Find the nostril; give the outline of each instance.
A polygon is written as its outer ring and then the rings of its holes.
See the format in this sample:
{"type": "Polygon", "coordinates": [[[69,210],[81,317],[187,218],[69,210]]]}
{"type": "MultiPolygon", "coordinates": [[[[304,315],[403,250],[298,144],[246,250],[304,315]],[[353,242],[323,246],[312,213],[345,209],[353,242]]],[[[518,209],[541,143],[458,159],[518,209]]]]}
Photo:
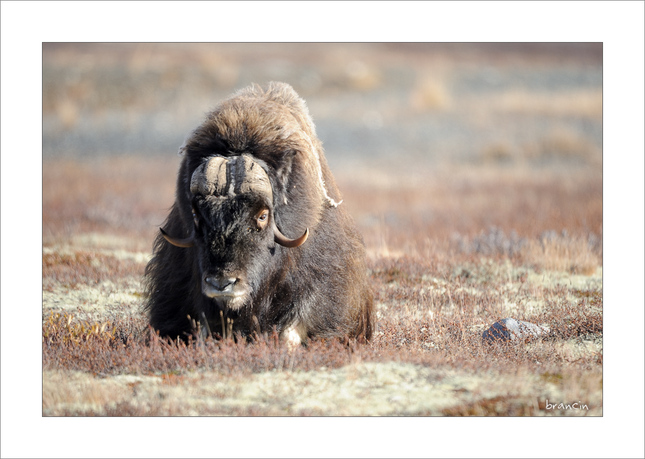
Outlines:
{"type": "Polygon", "coordinates": [[[237,280],[236,278],[226,277],[222,277],[208,276],[203,280],[210,286],[219,291],[230,290],[237,280]]]}

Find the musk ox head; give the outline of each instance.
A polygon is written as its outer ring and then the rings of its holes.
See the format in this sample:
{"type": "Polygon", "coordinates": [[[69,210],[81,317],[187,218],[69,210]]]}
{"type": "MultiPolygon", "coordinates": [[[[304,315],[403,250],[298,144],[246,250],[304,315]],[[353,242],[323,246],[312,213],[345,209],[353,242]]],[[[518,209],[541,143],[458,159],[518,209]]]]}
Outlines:
{"type": "Polygon", "coordinates": [[[296,239],[287,238],[276,225],[274,210],[272,185],[267,173],[259,161],[246,154],[230,157],[212,156],[195,169],[190,182],[191,205],[193,220],[192,234],[186,239],[177,239],[160,229],[163,236],[169,243],[182,248],[195,248],[201,277],[201,290],[204,295],[215,300],[221,306],[237,309],[249,302],[251,293],[259,287],[255,284],[264,278],[262,271],[267,268],[276,243],[288,248],[294,248],[304,244],[308,237],[309,229],[296,239]]]}

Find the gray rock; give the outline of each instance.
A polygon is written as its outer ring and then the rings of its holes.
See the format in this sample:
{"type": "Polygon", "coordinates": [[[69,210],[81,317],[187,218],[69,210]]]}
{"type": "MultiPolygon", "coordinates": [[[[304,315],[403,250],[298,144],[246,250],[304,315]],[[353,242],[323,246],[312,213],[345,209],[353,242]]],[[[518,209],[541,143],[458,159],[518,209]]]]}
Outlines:
{"type": "Polygon", "coordinates": [[[545,326],[541,326],[528,322],[522,321],[512,318],[505,318],[495,323],[481,335],[486,342],[503,342],[521,340],[525,340],[543,335],[549,332],[549,328],[545,326]]]}

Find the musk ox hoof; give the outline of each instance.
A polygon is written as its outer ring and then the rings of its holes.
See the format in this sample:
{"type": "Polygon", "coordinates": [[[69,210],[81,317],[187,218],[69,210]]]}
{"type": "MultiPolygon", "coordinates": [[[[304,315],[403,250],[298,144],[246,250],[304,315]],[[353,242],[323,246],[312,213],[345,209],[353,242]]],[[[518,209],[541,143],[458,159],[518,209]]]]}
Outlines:
{"type": "Polygon", "coordinates": [[[490,343],[494,342],[523,341],[543,335],[549,332],[548,326],[541,326],[528,322],[522,321],[512,318],[505,318],[495,323],[483,333],[482,337],[485,341],[490,343]]]}

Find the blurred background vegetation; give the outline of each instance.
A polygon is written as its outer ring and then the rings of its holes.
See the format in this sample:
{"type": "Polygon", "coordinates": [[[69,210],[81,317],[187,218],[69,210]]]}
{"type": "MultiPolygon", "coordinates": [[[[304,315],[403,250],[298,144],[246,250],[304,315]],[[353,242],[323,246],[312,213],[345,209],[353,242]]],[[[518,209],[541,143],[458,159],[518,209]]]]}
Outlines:
{"type": "Polygon", "coordinates": [[[278,80],[290,83],[307,101],[333,170],[365,166],[402,167],[401,172],[440,162],[480,164],[527,164],[531,166],[586,167],[600,168],[602,155],[602,43],[451,44],[443,43],[243,43],[84,43],[43,43],[43,159],[90,158],[107,155],[160,155],[171,158],[185,137],[219,101],[245,85],[278,80]]]}
{"type": "Polygon", "coordinates": [[[586,272],[595,270],[602,258],[602,43],[457,44],[425,43],[244,43],[66,43],[43,44],[43,236],[45,243],[91,234],[128,236],[117,243],[147,250],[174,199],[179,147],[185,138],[222,99],[248,84],[280,80],[291,84],[307,102],[346,205],[363,233],[370,254],[391,256],[401,251],[435,258],[442,247],[456,246],[459,253],[512,253],[526,249],[526,240],[567,234],[563,247],[584,247],[576,262],[563,255],[564,265],[586,272]]]}

